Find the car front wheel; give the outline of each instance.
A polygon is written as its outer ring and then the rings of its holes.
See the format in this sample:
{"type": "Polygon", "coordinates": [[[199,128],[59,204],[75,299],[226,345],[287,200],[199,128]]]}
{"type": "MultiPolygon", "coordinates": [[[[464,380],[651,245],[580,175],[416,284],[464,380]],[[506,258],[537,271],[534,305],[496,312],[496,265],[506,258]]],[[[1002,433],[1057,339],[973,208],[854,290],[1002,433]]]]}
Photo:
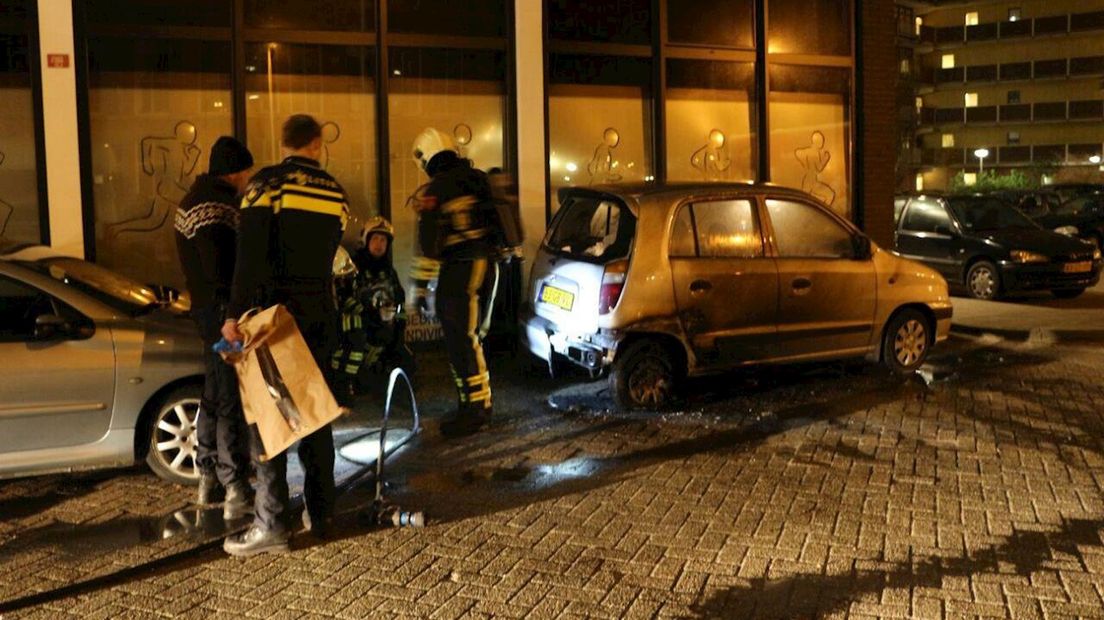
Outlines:
{"type": "Polygon", "coordinates": [[[155,474],[164,479],[177,484],[190,485],[198,483],[199,473],[196,461],[197,451],[197,438],[196,425],[200,408],[201,386],[185,386],[171,391],[159,400],[152,410],[153,418],[149,426],[149,431],[146,461],[155,474]]]}
{"type": "Polygon", "coordinates": [[[983,300],[994,300],[1000,298],[1001,288],[1000,276],[995,265],[988,261],[980,261],[972,265],[966,276],[966,285],[971,297],[983,300]]]}
{"type": "Polygon", "coordinates": [[[882,357],[885,364],[890,370],[898,374],[907,374],[915,371],[924,363],[934,340],[933,328],[929,319],[922,313],[914,309],[906,308],[898,313],[888,322],[884,336],[882,357]]]}
{"type": "Polygon", "coordinates": [[[611,391],[617,405],[624,409],[658,409],[669,405],[674,399],[678,376],[674,362],[666,349],[660,344],[651,340],[639,340],[630,344],[618,353],[613,363],[609,379],[611,391]]]}

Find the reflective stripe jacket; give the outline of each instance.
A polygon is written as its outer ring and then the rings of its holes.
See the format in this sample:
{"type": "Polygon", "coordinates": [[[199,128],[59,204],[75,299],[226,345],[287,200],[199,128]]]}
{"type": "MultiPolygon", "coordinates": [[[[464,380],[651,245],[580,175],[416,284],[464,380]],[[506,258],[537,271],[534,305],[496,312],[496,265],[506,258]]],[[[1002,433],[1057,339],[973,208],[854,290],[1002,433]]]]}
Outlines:
{"type": "Polygon", "coordinates": [[[266,305],[270,301],[265,297],[277,288],[321,289],[330,283],[333,259],[348,219],[348,205],[345,190],[312,159],[292,155],[279,164],[262,169],[253,177],[241,203],[238,243],[234,280],[227,317],[236,317],[254,305],[266,305]]]}

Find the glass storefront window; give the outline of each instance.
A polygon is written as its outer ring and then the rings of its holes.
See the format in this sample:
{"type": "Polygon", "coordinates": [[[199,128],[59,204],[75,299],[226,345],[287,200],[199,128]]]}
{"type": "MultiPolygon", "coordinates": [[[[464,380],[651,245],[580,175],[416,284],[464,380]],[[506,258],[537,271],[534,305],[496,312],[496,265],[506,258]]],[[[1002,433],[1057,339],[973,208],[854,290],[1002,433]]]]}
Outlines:
{"type": "Polygon", "coordinates": [[[851,0],[768,0],[767,16],[768,26],[768,52],[773,53],[814,54],[848,56],[851,52],[851,0]]]}
{"type": "Polygon", "coordinates": [[[850,69],[778,65],[771,65],[769,107],[771,180],[779,184],[800,189],[812,195],[844,217],[850,218],[851,210],[850,180],[851,160],[850,116],[850,69]]]}
{"type": "Polygon", "coordinates": [[[506,63],[505,53],[499,51],[428,48],[393,48],[389,50],[390,65],[388,97],[391,211],[391,218],[397,232],[393,255],[396,268],[403,277],[407,276],[414,249],[416,216],[407,201],[428,178],[412,156],[413,139],[429,126],[453,135],[463,155],[481,170],[504,166],[505,71],[506,63]]]}
{"type": "Polygon", "coordinates": [[[218,27],[231,27],[233,3],[225,0],[190,0],[184,3],[177,0],[85,0],[85,13],[90,25],[108,25],[112,26],[125,25],[218,27]]]}
{"type": "Polygon", "coordinates": [[[552,54],[548,100],[548,118],[550,154],[549,168],[552,190],[550,201],[554,211],[558,206],[556,191],[561,187],[652,180],[652,129],[650,61],[638,58],[552,54]]]}
{"type": "Polygon", "coordinates": [[[508,32],[506,24],[506,7],[505,0],[468,0],[463,2],[456,0],[388,0],[388,26],[390,32],[403,33],[454,35],[473,37],[505,37],[508,32]]]}
{"type": "Polygon", "coordinates": [[[375,0],[314,0],[307,2],[300,0],[245,0],[245,26],[252,27],[297,30],[315,30],[371,32],[376,29],[376,9],[375,0]]]}
{"type": "Polygon", "coordinates": [[[549,35],[552,39],[638,44],[648,44],[651,40],[651,0],[552,0],[546,4],[549,35]]]}
{"type": "Polygon", "coordinates": [[[97,261],[143,282],[183,287],[173,232],[173,216],[179,203],[199,173],[206,171],[210,147],[220,135],[232,134],[229,42],[93,37],[89,39],[89,113],[97,261]]]}
{"type": "Polygon", "coordinates": [[[30,33],[37,29],[32,10],[27,1],[19,0],[0,9],[0,238],[24,242],[38,243],[42,242],[36,154],[34,103],[31,80],[31,66],[30,33]]]}
{"type": "Polygon", "coordinates": [[[371,48],[351,46],[306,45],[270,43],[248,45],[246,49],[246,115],[248,144],[258,167],[279,163],[284,157],[280,142],[283,123],[291,114],[306,113],[315,117],[322,126],[323,151],[321,164],[344,188],[348,194],[351,216],[346,233],[347,242],[356,239],[361,225],[367,218],[379,213],[378,173],[375,86],[375,51],[371,48]]]}
{"type": "Polygon", "coordinates": [[[750,0],[728,0],[724,2],[717,2],[713,0],[679,0],[668,2],[668,39],[673,43],[734,47],[750,49],[754,47],[754,2],[750,0]]]}
{"type": "Polygon", "coordinates": [[[666,138],[668,179],[675,181],[734,181],[755,179],[756,143],[754,128],[757,124],[754,102],[754,67],[752,63],[743,63],[672,59],[667,61],[666,138]]]}

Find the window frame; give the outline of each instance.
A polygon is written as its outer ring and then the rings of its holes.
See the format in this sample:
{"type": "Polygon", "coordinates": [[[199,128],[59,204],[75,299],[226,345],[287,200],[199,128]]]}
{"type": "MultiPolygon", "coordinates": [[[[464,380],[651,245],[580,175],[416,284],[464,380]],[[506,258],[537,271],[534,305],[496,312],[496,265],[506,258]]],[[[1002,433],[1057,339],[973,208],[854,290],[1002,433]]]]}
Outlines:
{"type": "Polygon", "coordinates": [[[706,194],[680,200],[669,214],[668,218],[667,243],[667,260],[752,260],[772,258],[763,219],[764,215],[760,204],[759,195],[750,194],[706,194]],[[693,207],[698,204],[743,201],[748,203],[751,208],[751,214],[759,236],[761,247],[760,255],[751,257],[731,256],[702,256],[696,216],[693,207]],[[675,230],[675,224],[684,208],[689,211],[694,245],[694,256],[671,255],[671,248],[675,230]]]}
{"type": "Polygon", "coordinates": [[[815,202],[809,200],[803,196],[778,193],[763,193],[758,196],[758,200],[761,220],[764,224],[764,233],[768,238],[771,258],[779,259],[808,260],[872,260],[872,255],[864,259],[859,259],[855,254],[855,244],[858,238],[867,237],[854,223],[840,216],[832,210],[815,202]],[[803,257],[783,256],[779,253],[776,229],[767,206],[767,200],[784,201],[803,205],[816,210],[844,229],[850,237],[852,244],[851,255],[846,257],[832,257],[828,256],[812,257],[803,257]]]}

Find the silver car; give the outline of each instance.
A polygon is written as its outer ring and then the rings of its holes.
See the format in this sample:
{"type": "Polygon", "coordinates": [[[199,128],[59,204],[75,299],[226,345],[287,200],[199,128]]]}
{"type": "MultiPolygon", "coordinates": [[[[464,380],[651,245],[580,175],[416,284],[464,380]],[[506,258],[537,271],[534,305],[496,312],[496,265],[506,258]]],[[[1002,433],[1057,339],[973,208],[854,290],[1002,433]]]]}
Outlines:
{"type": "Polygon", "coordinates": [[[193,322],[185,315],[187,299],[167,304],[152,289],[98,265],[58,254],[43,246],[0,246],[0,478],[131,465],[144,459],[158,476],[179,483],[193,483],[197,478],[194,460],[196,442],[195,425],[202,390],[203,368],[202,343],[193,322]]]}

